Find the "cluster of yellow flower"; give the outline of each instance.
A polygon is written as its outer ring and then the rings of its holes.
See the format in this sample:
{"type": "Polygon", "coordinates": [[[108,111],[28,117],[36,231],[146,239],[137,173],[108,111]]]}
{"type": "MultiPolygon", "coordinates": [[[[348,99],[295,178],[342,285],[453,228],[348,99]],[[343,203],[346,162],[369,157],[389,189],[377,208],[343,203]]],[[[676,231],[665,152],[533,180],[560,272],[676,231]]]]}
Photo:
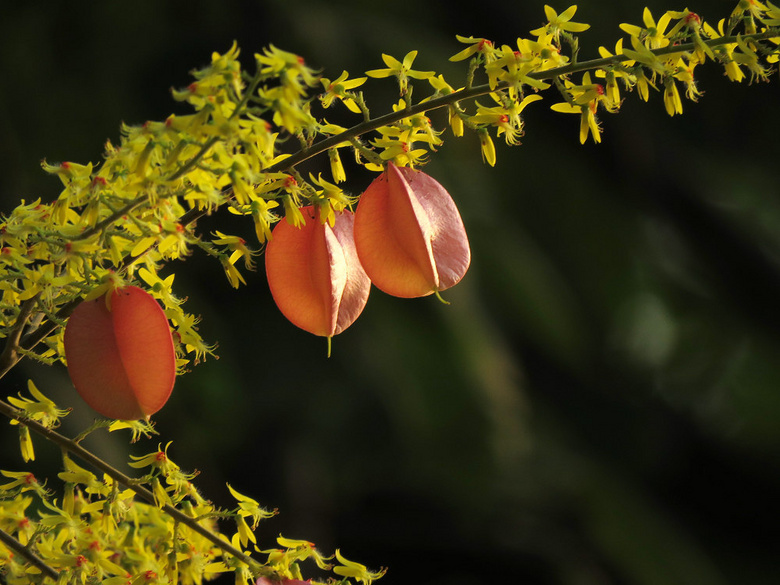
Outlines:
{"type": "MultiPolygon", "coordinates": [[[[232,213],[251,217],[260,246],[271,237],[271,228],[282,214],[293,225],[302,225],[301,208],[312,204],[328,222],[355,202],[339,185],[347,180],[338,150],[351,148],[358,162],[373,171],[382,171],[389,161],[401,167],[417,167],[442,143],[441,130],[435,129],[425,112],[446,107],[453,135],[460,136],[467,127],[477,132],[484,160],[492,166],[497,161],[491,131],[510,144],[518,144],[523,133],[522,111],[554,85],[564,100],[552,105],[553,110],[580,115],[580,140],[600,141],[599,110],[618,112],[622,91],[635,89],[645,101],[653,89],[662,89],[665,107],[671,115],[682,112],[681,83],[689,100],[699,97],[693,70],[708,59],[720,62],[731,80],[766,79],[771,65],[778,60],[780,9],[771,3],[743,0],[730,16],[713,27],[691,11],[667,12],[656,21],[646,8],[642,25],[621,25],[630,42],[618,41],[612,52],[601,46],[599,59],[578,62],[579,43],[576,35],[589,27],[573,21],[576,5],[560,13],[546,6],[547,24],[530,32],[534,38],[517,38],[516,47],[497,45],[485,38],[457,37],[466,47],[450,59],[470,62],[465,85],[457,89],[433,71],[414,70],[417,51],[411,51],[401,60],[383,54],[385,67],[351,80],[346,71],[334,80],[319,77],[299,56],[271,47],[255,56],[256,73],[250,76],[240,67],[238,47],[216,55],[188,87],[174,92],[174,98],[192,104],[196,113],[124,128],[120,146],[107,144],[104,162],[98,167],[73,163],[44,164],[44,169],[59,176],[65,187],[55,202],[22,204],[0,222],[0,331],[11,331],[17,323],[21,303],[34,299],[37,315],[56,317],[61,307],[98,287],[115,286],[138,275],[161,301],[176,333],[180,368],[185,368],[192,355],[196,363],[214,350],[197,334],[197,319],[185,312],[171,289],[173,277],[159,278],[159,265],[186,255],[196,246],[217,258],[234,288],[246,282],[237,263],[252,271],[257,252],[241,237],[218,232],[210,239],[194,232],[192,219],[226,205],[232,213]],[[373,119],[360,89],[368,78],[395,78],[401,97],[391,113],[373,119]],[[363,117],[353,128],[343,128],[313,114],[316,96],[325,110],[339,103],[363,117]],[[333,180],[299,174],[295,166],[309,157],[328,152],[333,180]],[[412,80],[426,81],[434,91],[416,102],[412,100],[412,80]],[[466,100],[485,95],[493,103],[465,107],[466,100]],[[299,151],[288,152],[291,137],[298,139],[299,151]],[[486,83],[475,83],[481,71],[486,83]]],[[[44,348],[33,355],[50,361],[62,356],[61,340],[55,327],[44,348]]]]}
{"type": "Polygon", "coordinates": [[[551,106],[555,111],[580,115],[580,140],[583,144],[589,136],[597,143],[601,138],[597,114],[600,107],[610,113],[618,112],[621,102],[618,80],[626,91],[636,88],[642,100],[647,101],[651,90],[663,89],[663,100],[668,115],[683,113],[678,83],[684,84],[687,98],[695,101],[700,94],[694,76],[694,68],[709,59],[721,63],[729,80],[742,81],[748,72],[752,80],[767,80],[770,65],[778,61],[780,9],[770,2],[762,3],[757,0],[741,0],[728,19],[721,19],[716,29],[691,11],[668,11],[656,22],[649,9],[644,8],[643,25],[621,24],[621,30],[628,34],[631,48],[625,47],[623,38],[617,42],[613,53],[604,47],[599,48],[601,59],[577,62],[579,42],[573,34],[586,30],[590,25],[571,21],[577,6],[572,6],[559,15],[549,6],[544,7],[549,23],[531,32],[535,39],[517,38],[517,50],[507,45],[499,48],[485,38],[458,37],[468,48],[453,56],[453,60],[472,58],[482,67],[492,91],[489,95],[498,105],[488,109],[478,104],[476,115],[469,116],[461,111],[453,133],[460,135],[462,123],[483,130],[481,135],[484,159],[491,165],[495,163],[495,150],[484,129],[491,126],[504,135],[507,143],[515,145],[523,131],[519,113],[527,103],[541,99],[538,93],[518,99],[527,90],[538,91],[549,89],[551,80],[564,100],[551,106]],[[571,46],[571,56],[565,56],[563,42],[571,46]],[[577,83],[571,76],[582,71],[581,81],[577,83]],[[595,83],[593,77],[603,79],[605,83],[595,83]]]}
{"type": "MultiPolygon", "coordinates": [[[[366,583],[381,576],[382,572],[371,572],[363,565],[346,559],[337,551],[335,565],[309,542],[278,537],[279,548],[262,550],[257,547],[254,531],[260,521],[275,515],[276,511],[266,511],[254,500],[227,486],[237,504],[232,510],[220,510],[202,497],[191,482],[195,474],[183,472],[168,456],[169,444],[145,455],[131,458],[130,466],[147,471],[143,481],[150,485],[156,503],[137,501],[136,490],[121,484],[108,474],[101,477],[78,465],[66,454],[63,459],[63,470],[57,476],[66,485],[60,501],[30,472],[0,471],[5,481],[0,487],[0,530],[14,538],[22,546],[34,546],[38,557],[44,560],[47,570],[59,571],[67,583],[98,583],[109,585],[197,584],[223,573],[236,573],[236,583],[254,582],[260,575],[291,581],[302,579],[300,563],[310,558],[322,569],[366,583]],[[256,552],[267,556],[265,565],[250,566],[243,560],[227,554],[211,539],[204,537],[204,530],[217,535],[217,518],[232,518],[237,526],[230,543],[236,550],[243,551],[251,544],[256,552]],[[168,513],[169,506],[179,506],[200,530],[179,521],[168,513]],[[36,520],[29,511],[33,508],[42,508],[36,520]]],[[[26,557],[14,553],[0,543],[0,565],[5,582],[11,585],[28,585],[42,580],[47,576],[26,557]]],[[[110,431],[126,428],[131,423],[112,423],[110,431]]],[[[34,396],[45,400],[36,388],[34,396]]]]}
{"type": "MultiPolygon", "coordinates": [[[[663,102],[670,116],[682,112],[681,86],[691,101],[699,96],[694,69],[708,61],[720,63],[730,81],[766,80],[780,53],[780,8],[769,2],[741,0],[731,15],[712,26],[688,10],[664,13],[657,21],[646,8],[642,25],[621,25],[628,37],[590,61],[580,61],[578,36],[589,25],[573,21],[576,5],[560,13],[546,5],[547,22],[511,47],[475,37],[456,37],[467,46],[450,59],[468,63],[464,84],[451,85],[439,73],[414,69],[417,50],[399,59],[383,54],[384,67],[351,79],[346,71],[333,80],[320,76],[298,56],[272,46],[255,56],[255,73],[242,70],[237,46],[213,58],[188,87],[173,92],[174,99],[189,103],[195,112],[137,126],[124,126],[120,144],[107,143],[102,164],[43,163],[44,170],[59,177],[64,187],[54,202],[24,202],[0,219],[0,335],[7,343],[0,357],[0,378],[25,356],[49,363],[65,359],[62,325],[80,303],[132,283],[141,284],[159,301],[172,331],[179,372],[214,352],[198,333],[198,318],[186,312],[172,288],[174,275],[160,276],[161,267],[198,249],[217,259],[234,288],[246,282],[237,264],[251,271],[257,251],[244,238],[218,231],[210,235],[196,231],[196,220],[221,208],[252,221],[259,247],[273,239],[272,227],[283,217],[286,232],[305,225],[336,226],[337,218],[358,201],[339,186],[347,180],[340,152],[351,151],[357,163],[374,172],[387,171],[400,184],[442,144],[443,129],[436,129],[426,113],[444,108],[452,134],[461,137],[467,129],[477,133],[484,162],[496,164],[495,136],[517,145],[523,134],[522,111],[552,88],[562,99],[553,110],[580,115],[579,140],[600,142],[599,111],[618,112],[622,91],[634,90],[647,101],[651,90],[663,91],[663,102]],[[361,89],[369,78],[394,78],[400,96],[391,113],[373,117],[361,89]],[[303,176],[296,166],[312,157],[327,153],[332,177],[303,176]],[[323,113],[340,104],[361,119],[349,129],[328,122],[323,113]],[[412,93],[428,90],[420,100],[412,93]]],[[[259,550],[252,529],[266,514],[255,501],[231,489],[239,504],[234,511],[218,511],[197,494],[190,480],[160,449],[133,464],[150,471],[135,483],[110,474],[101,479],[66,458],[61,478],[67,487],[58,504],[30,472],[2,472],[9,481],[0,486],[0,572],[8,583],[43,582],[53,569],[65,569],[78,583],[196,583],[218,572],[235,571],[239,582],[302,579],[297,563],[308,558],[323,568],[330,565],[308,542],[279,539],[280,549],[259,550]],[[233,517],[237,531],[230,539],[218,534],[212,518],[233,517]],[[255,552],[268,554],[267,563],[254,565],[242,551],[251,544],[255,552]],[[46,510],[37,521],[26,515],[34,496],[46,510]],[[146,502],[138,500],[139,490],[147,490],[146,502]]],[[[19,426],[23,459],[34,459],[30,429],[49,438],[63,412],[31,384],[31,397],[0,400],[0,410],[19,426]]],[[[428,254],[419,267],[425,293],[443,289],[438,280],[436,251],[417,245],[414,254],[428,254]]],[[[408,220],[370,226],[369,230],[385,229],[379,240],[417,237],[425,222],[408,220]]],[[[337,554],[335,574],[365,583],[382,576],[337,554]]],[[[323,313],[329,326],[317,329],[330,337],[348,320],[330,306],[323,313]]],[[[466,249],[459,249],[458,278],[468,265],[466,249]]],[[[375,191],[408,190],[381,180],[375,191]]],[[[78,441],[59,440],[65,451],[79,451],[78,441]]],[[[144,433],[138,422],[114,425],[144,433]]],[[[360,259],[369,273],[374,259],[360,259]]],[[[368,238],[356,226],[355,241],[368,238]]]]}

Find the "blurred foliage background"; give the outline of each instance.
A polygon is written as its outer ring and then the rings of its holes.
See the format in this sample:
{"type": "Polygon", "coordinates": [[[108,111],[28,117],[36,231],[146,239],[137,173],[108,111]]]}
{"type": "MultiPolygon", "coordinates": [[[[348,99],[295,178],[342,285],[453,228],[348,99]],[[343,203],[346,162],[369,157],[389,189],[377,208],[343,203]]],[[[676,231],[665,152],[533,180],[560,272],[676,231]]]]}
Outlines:
{"type": "MultiPolygon", "coordinates": [[[[196,255],[174,269],[177,294],[189,297],[189,310],[203,315],[201,333],[219,343],[219,355],[178,380],[171,402],[155,419],[162,441],[174,440],[169,454],[182,468],[200,470],[199,485],[214,502],[230,505],[225,481],[282,513],[259,527],[260,545],[270,548],[279,532],[376,567],[390,567],[382,582],[461,585],[506,582],[546,585],[777,583],[780,500],[780,198],[778,158],[780,80],[754,85],[729,83],[716,66],[700,67],[701,101],[684,103],[684,116],[667,117],[659,93],[646,104],[630,93],[619,115],[602,114],[603,144],[578,144],[578,119],[549,112],[552,96],[526,110],[523,146],[499,149],[496,169],[483,165],[475,136],[447,140],[425,170],[449,188],[462,213],[473,247],[473,267],[462,283],[445,294],[449,307],[429,298],[403,302],[374,291],[364,315],[334,342],[333,358],[325,359],[325,342],[287,324],[272,303],[261,269],[238,292],[231,289],[217,264],[196,255]]],[[[464,69],[447,58],[461,49],[454,35],[475,35],[509,45],[544,21],[543,3],[486,0],[459,8],[444,0],[410,4],[299,0],[72,2],[32,1],[4,5],[0,26],[0,210],[7,213],[21,200],[56,198],[60,182],[40,171],[39,160],[99,162],[105,139],[118,140],[120,122],[138,124],[186,111],[167,90],[189,84],[188,72],[237,41],[250,68],[253,54],[269,44],[298,53],[329,78],[382,66],[381,52],[399,57],[418,48],[417,69],[440,71],[454,85],[462,82],[464,69]]],[[[615,46],[621,22],[641,23],[643,5],[633,1],[582,2],[574,20],[594,25],[581,36],[581,59],[596,56],[598,45],[615,46]]],[[[4,394],[20,392],[28,376],[63,406],[75,406],[63,431],[75,435],[94,416],[72,390],[63,369],[25,365],[3,383],[4,394]]],[[[392,80],[375,80],[365,90],[374,113],[386,112],[398,96],[392,80]]],[[[100,435],[89,445],[120,466],[126,459],[126,437],[100,435]]],[[[5,470],[22,467],[14,432],[3,425],[0,462],[5,470]]],[[[702,0],[687,5],[713,24],[730,13],[734,2],[702,0]]],[[[55,480],[58,450],[37,442],[36,474],[55,480]]],[[[223,216],[204,221],[201,228],[252,234],[252,227],[223,216]]],[[[347,189],[360,193],[372,177],[353,171],[347,189]]],[[[655,16],[685,6],[654,0],[649,5],[655,16]]],[[[154,439],[130,448],[135,455],[157,448],[154,439]]]]}

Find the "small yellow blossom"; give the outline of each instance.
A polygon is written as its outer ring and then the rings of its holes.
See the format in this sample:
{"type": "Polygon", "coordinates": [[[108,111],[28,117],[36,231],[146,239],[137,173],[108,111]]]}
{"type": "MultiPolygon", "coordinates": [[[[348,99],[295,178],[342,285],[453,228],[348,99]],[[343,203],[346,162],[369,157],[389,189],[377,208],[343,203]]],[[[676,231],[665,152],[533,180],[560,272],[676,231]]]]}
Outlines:
{"type": "Polygon", "coordinates": [[[450,61],[462,61],[476,54],[480,55],[484,58],[485,62],[490,62],[494,53],[494,46],[493,42],[487,39],[483,38],[467,37],[456,35],[456,39],[460,42],[470,46],[449,58],[450,61]]]}
{"type": "Polygon", "coordinates": [[[250,270],[254,270],[255,266],[252,256],[258,254],[258,252],[249,248],[245,240],[238,236],[222,234],[224,233],[217,231],[213,234],[217,237],[212,242],[217,245],[222,246],[226,246],[232,253],[229,260],[232,265],[240,258],[243,258],[246,269],[250,270]]]}
{"type": "Polygon", "coordinates": [[[495,166],[496,160],[496,153],[495,146],[491,137],[486,128],[478,129],[478,135],[480,142],[483,162],[485,162],[491,166],[495,166]]]}
{"type": "Polygon", "coordinates": [[[551,6],[545,4],[544,8],[545,14],[548,20],[547,24],[540,28],[530,31],[535,36],[540,37],[548,34],[552,34],[554,39],[559,43],[559,37],[561,33],[572,32],[582,32],[590,28],[588,24],[573,22],[571,20],[577,9],[577,5],[572,5],[559,15],[551,6]]]}
{"type": "MultiPolygon", "coordinates": [[[[19,395],[19,399],[10,395],[7,400],[14,406],[23,411],[26,417],[39,422],[44,426],[48,428],[52,428],[58,425],[60,419],[69,413],[71,409],[59,409],[54,402],[45,396],[36,386],[32,380],[28,380],[27,385],[28,389],[34,400],[29,399],[19,395]]],[[[13,420],[11,424],[17,423],[13,420]]]]}
{"type": "Polygon", "coordinates": [[[35,458],[34,449],[30,434],[29,427],[22,425],[19,428],[20,446],[22,458],[24,462],[33,461],[35,458]]]}
{"type": "Polygon", "coordinates": [[[226,256],[220,254],[220,262],[231,286],[237,289],[240,283],[246,285],[246,282],[244,278],[235,266],[229,260],[226,256]]]}
{"type": "Polygon", "coordinates": [[[381,78],[395,76],[399,83],[400,91],[401,95],[405,95],[408,90],[408,78],[421,79],[425,79],[434,76],[435,72],[431,71],[417,71],[412,69],[412,65],[417,55],[418,51],[414,50],[406,54],[402,62],[389,55],[383,53],[382,58],[388,68],[371,70],[367,71],[366,75],[376,78],[381,78]]]}
{"type": "Polygon", "coordinates": [[[624,23],[619,25],[621,29],[637,39],[650,49],[656,49],[664,47],[668,45],[670,41],[665,34],[667,26],[671,23],[672,16],[670,12],[666,12],[656,23],[649,8],[645,7],[643,13],[643,18],[644,28],[632,24],[624,23]]]}
{"type": "Polygon", "coordinates": [[[672,78],[667,78],[664,82],[664,93],[663,97],[665,109],[670,116],[677,114],[681,114],[683,110],[682,103],[677,86],[672,78]]]}
{"type": "Polygon", "coordinates": [[[261,244],[267,240],[271,240],[271,230],[270,226],[278,220],[278,216],[270,210],[278,206],[277,201],[267,200],[257,197],[250,204],[250,209],[254,224],[256,236],[261,244]]]}
{"type": "Polygon", "coordinates": [[[227,483],[228,489],[233,497],[238,501],[238,513],[240,517],[252,517],[252,523],[251,529],[254,530],[260,521],[274,516],[277,513],[276,510],[269,512],[260,507],[259,503],[255,500],[238,492],[227,483]]]}
{"type": "Polygon", "coordinates": [[[352,561],[350,561],[343,557],[337,548],[335,555],[341,565],[334,567],[333,571],[337,574],[347,577],[353,578],[366,585],[370,585],[375,580],[381,578],[387,570],[383,569],[375,572],[369,571],[365,565],[352,561]]]}
{"type": "Polygon", "coordinates": [[[332,81],[324,77],[320,81],[326,91],[320,97],[323,107],[328,108],[333,104],[334,100],[340,100],[351,111],[355,113],[361,113],[360,108],[350,91],[351,90],[361,86],[367,79],[366,77],[361,77],[353,79],[348,79],[348,73],[344,70],[339,77],[332,81]]]}
{"type": "Polygon", "coordinates": [[[0,470],[0,474],[12,480],[11,481],[0,486],[0,490],[7,491],[18,489],[22,492],[29,491],[34,491],[42,495],[45,491],[31,472],[13,472],[4,470],[0,470]]]}

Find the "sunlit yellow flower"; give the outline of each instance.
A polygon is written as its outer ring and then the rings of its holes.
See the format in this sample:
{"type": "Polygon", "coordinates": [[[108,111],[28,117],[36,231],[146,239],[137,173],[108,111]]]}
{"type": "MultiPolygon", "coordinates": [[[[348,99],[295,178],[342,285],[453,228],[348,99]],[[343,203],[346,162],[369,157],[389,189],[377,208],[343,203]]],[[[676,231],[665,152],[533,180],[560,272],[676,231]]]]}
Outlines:
{"type": "Polygon", "coordinates": [[[571,19],[577,11],[577,5],[572,5],[559,15],[551,6],[545,4],[544,8],[548,23],[540,28],[530,31],[534,35],[539,37],[548,34],[552,34],[557,44],[561,33],[569,32],[582,32],[590,28],[590,25],[582,23],[572,22],[571,19]]]}
{"type": "Polygon", "coordinates": [[[211,241],[218,246],[225,246],[232,251],[229,261],[233,265],[239,258],[243,258],[245,266],[248,270],[253,270],[255,266],[252,256],[258,254],[258,252],[249,248],[245,240],[239,236],[227,235],[217,230],[214,234],[217,238],[211,241]]]}
{"type": "Polygon", "coordinates": [[[263,243],[271,238],[271,225],[278,220],[278,216],[270,210],[278,206],[278,202],[271,200],[267,200],[260,197],[253,197],[249,207],[255,228],[255,232],[259,242],[263,243]]]}
{"type": "Polygon", "coordinates": [[[375,580],[381,578],[387,570],[383,569],[373,572],[368,570],[365,565],[352,561],[350,561],[343,557],[338,549],[335,552],[336,559],[342,564],[333,568],[333,572],[346,577],[350,577],[366,585],[370,585],[375,580]]]}
{"type": "Polygon", "coordinates": [[[259,503],[255,500],[238,492],[227,483],[228,489],[233,497],[238,501],[238,513],[240,517],[248,517],[252,518],[251,530],[255,530],[260,521],[274,516],[277,512],[275,510],[270,512],[260,507],[259,503]]]}
{"type": "Polygon", "coordinates": [[[670,116],[677,114],[681,114],[683,110],[682,103],[677,86],[672,78],[668,78],[664,80],[664,105],[667,112],[670,116]]]}
{"type": "Polygon", "coordinates": [[[637,38],[642,42],[650,49],[656,49],[669,45],[669,40],[665,34],[666,28],[671,21],[672,17],[671,12],[666,12],[656,23],[652,16],[649,8],[645,7],[643,13],[643,21],[645,28],[626,23],[620,24],[620,28],[633,37],[637,38]]]}
{"type": "Polygon", "coordinates": [[[492,41],[484,38],[467,37],[456,35],[456,39],[460,42],[470,46],[449,58],[450,61],[462,61],[476,54],[481,54],[486,63],[492,60],[494,52],[494,46],[492,41]]]}
{"type": "Polygon", "coordinates": [[[0,486],[0,490],[6,491],[10,491],[14,489],[18,489],[22,492],[29,491],[34,491],[42,495],[45,493],[43,486],[39,483],[33,474],[29,472],[13,472],[4,470],[0,470],[0,474],[13,480],[0,486]]]}
{"type": "Polygon", "coordinates": [[[495,146],[491,137],[486,128],[478,129],[478,135],[480,142],[483,162],[485,162],[491,166],[495,166],[496,160],[496,153],[495,146]]]}
{"type": "Polygon", "coordinates": [[[338,212],[342,211],[348,206],[354,203],[356,199],[347,195],[340,187],[322,178],[321,173],[316,177],[310,174],[310,180],[312,184],[320,187],[316,194],[323,198],[329,210],[326,218],[331,227],[333,226],[334,217],[333,212],[338,212]]]}
{"type": "MultiPolygon", "coordinates": [[[[28,390],[32,396],[33,400],[23,397],[20,393],[19,398],[11,396],[7,397],[10,403],[24,412],[26,417],[39,422],[47,428],[51,428],[57,425],[60,419],[69,413],[71,409],[59,409],[54,402],[45,396],[36,386],[32,380],[28,380],[27,386],[28,390]]],[[[13,420],[11,424],[16,424],[13,420]]]]}
{"type": "Polygon", "coordinates": [[[24,462],[29,462],[35,459],[34,449],[30,434],[29,427],[22,425],[19,428],[20,447],[22,458],[24,462]]]}
{"type": "Polygon", "coordinates": [[[580,114],[580,128],[579,139],[583,145],[587,140],[588,135],[591,135],[596,143],[600,143],[600,129],[596,115],[597,105],[597,101],[594,100],[581,105],[573,103],[563,102],[551,106],[552,110],[562,113],[580,114]]]}
{"type": "Polygon", "coordinates": [[[285,216],[287,222],[296,227],[297,227],[306,223],[302,213],[299,208],[295,203],[290,195],[286,194],[282,196],[282,200],[285,211],[285,216]]]}
{"type": "Polygon", "coordinates": [[[331,168],[331,172],[333,179],[337,183],[346,181],[346,177],[343,165],[340,158],[337,148],[332,148],[328,150],[328,154],[331,168]]]}
{"type": "Polygon", "coordinates": [[[358,105],[349,90],[355,89],[360,86],[366,81],[367,77],[361,77],[353,79],[348,79],[348,73],[344,70],[341,75],[336,79],[332,81],[324,77],[320,81],[326,91],[320,97],[323,107],[327,108],[331,106],[334,100],[339,99],[351,111],[355,113],[362,113],[358,105]]]}
{"type": "Polygon", "coordinates": [[[412,65],[417,55],[418,51],[412,50],[404,58],[402,62],[389,55],[383,53],[382,58],[388,68],[371,70],[367,71],[366,75],[376,78],[381,78],[395,76],[398,81],[401,95],[406,95],[408,88],[408,82],[409,78],[420,79],[426,79],[433,76],[436,73],[432,71],[417,71],[412,69],[412,65]]]}
{"type": "Polygon", "coordinates": [[[523,132],[523,127],[520,115],[523,110],[528,104],[543,99],[537,94],[532,94],[523,98],[520,102],[515,101],[505,106],[500,105],[492,107],[487,107],[477,103],[477,114],[469,118],[470,122],[479,125],[488,124],[496,127],[498,137],[503,134],[507,143],[512,145],[519,144],[519,139],[523,132]]]}
{"type": "Polygon", "coordinates": [[[239,284],[247,285],[244,278],[235,266],[229,260],[226,255],[221,255],[219,259],[221,264],[230,284],[234,288],[238,288],[239,284]]]}
{"type": "MultiPolygon", "coordinates": [[[[448,115],[448,121],[451,129],[454,136],[462,136],[464,128],[462,119],[459,112],[459,107],[456,105],[450,105],[447,107],[448,115]]],[[[436,91],[432,97],[426,99],[433,99],[437,97],[449,95],[456,90],[444,80],[443,75],[429,77],[428,81],[436,91]]]]}

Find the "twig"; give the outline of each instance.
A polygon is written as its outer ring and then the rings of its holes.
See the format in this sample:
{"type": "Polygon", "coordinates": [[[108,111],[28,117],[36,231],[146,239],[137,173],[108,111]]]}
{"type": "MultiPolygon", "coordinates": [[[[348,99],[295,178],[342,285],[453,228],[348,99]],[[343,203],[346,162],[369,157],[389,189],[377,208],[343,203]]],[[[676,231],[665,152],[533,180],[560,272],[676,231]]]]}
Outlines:
{"type": "MultiPolygon", "coordinates": [[[[4,348],[0,357],[0,372],[5,372],[12,367],[20,359],[18,353],[19,345],[23,331],[41,293],[37,293],[32,297],[28,299],[21,305],[18,317],[13,329],[9,335],[4,348]]],[[[0,378],[4,375],[0,373],[0,378]]]]}
{"type": "Polygon", "coordinates": [[[48,565],[39,557],[26,546],[1,529],[0,530],[0,541],[11,550],[21,556],[47,576],[55,581],[59,579],[59,573],[54,569],[48,565]]]}
{"type": "MultiPolygon", "coordinates": [[[[141,499],[152,505],[158,505],[153,493],[135,481],[71,439],[39,423],[24,416],[22,412],[0,399],[0,413],[14,420],[59,446],[84,462],[109,476],[120,484],[132,490],[141,499]]],[[[267,571],[267,575],[273,575],[272,571],[263,567],[261,563],[243,552],[198,523],[197,519],[187,515],[175,507],[169,504],[164,504],[160,509],[175,520],[184,524],[208,540],[225,553],[231,555],[249,567],[254,573],[259,574],[267,571]]]]}

